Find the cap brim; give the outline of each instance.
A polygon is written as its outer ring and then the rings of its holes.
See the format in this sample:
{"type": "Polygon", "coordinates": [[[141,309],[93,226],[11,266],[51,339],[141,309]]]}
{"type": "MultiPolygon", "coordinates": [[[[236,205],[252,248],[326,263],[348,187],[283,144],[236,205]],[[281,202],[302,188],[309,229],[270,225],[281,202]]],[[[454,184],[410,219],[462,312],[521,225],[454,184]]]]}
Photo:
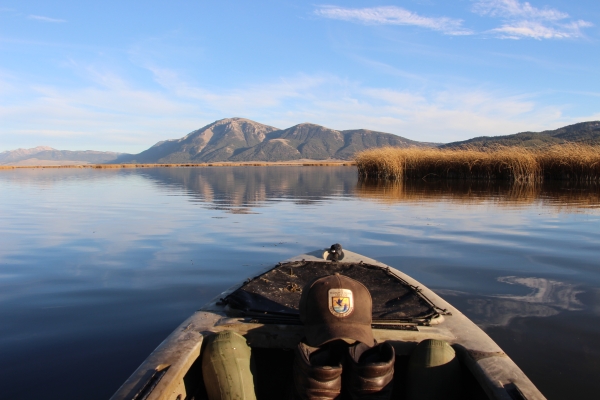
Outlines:
{"type": "Polygon", "coordinates": [[[372,348],[375,342],[372,332],[372,329],[370,325],[355,324],[349,325],[342,325],[320,324],[321,325],[305,326],[305,333],[307,344],[314,347],[318,347],[330,341],[341,339],[350,339],[364,343],[372,348]]]}

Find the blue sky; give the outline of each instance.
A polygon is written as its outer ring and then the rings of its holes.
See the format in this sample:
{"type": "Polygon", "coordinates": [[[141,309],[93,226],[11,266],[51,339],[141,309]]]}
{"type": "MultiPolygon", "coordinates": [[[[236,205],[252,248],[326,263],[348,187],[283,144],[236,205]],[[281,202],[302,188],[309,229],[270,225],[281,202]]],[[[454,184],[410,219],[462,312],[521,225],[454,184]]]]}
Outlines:
{"type": "Polygon", "coordinates": [[[0,1],[0,151],[46,145],[59,149],[139,152],[164,139],[177,138],[218,119],[237,116],[282,128],[309,121],[335,129],[365,128],[398,134],[414,140],[448,142],[477,136],[509,134],[527,130],[553,129],[573,123],[600,119],[600,3],[596,0],[439,0],[306,2],[293,0],[263,1],[176,1],[0,1]]]}

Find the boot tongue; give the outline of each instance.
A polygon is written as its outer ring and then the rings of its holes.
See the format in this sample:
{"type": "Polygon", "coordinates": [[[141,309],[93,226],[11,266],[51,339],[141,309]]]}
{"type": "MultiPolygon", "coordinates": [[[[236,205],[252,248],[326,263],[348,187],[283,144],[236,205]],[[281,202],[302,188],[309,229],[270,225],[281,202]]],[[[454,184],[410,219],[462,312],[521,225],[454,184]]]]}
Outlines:
{"type": "Polygon", "coordinates": [[[310,361],[311,365],[316,366],[336,366],[336,367],[340,365],[345,354],[348,350],[348,346],[345,342],[338,340],[327,344],[318,350],[314,351],[310,356],[310,361]]]}
{"type": "Polygon", "coordinates": [[[363,343],[358,342],[355,346],[352,346],[350,350],[350,354],[352,358],[356,363],[365,364],[369,364],[382,362],[387,361],[392,356],[389,350],[390,344],[382,343],[373,347],[370,347],[363,343]]]}
{"type": "Polygon", "coordinates": [[[356,344],[350,347],[349,350],[350,355],[353,361],[357,362],[358,363],[363,360],[361,360],[362,355],[368,350],[371,348],[367,345],[361,342],[356,342],[356,344]]]}

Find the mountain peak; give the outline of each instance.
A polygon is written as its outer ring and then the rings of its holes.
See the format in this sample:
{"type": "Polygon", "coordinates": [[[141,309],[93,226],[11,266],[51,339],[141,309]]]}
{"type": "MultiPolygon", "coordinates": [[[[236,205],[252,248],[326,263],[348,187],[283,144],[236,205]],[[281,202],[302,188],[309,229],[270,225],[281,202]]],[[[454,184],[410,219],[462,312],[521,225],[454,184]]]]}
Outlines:
{"type": "Polygon", "coordinates": [[[203,129],[212,126],[217,126],[229,124],[234,123],[246,123],[252,125],[263,126],[267,126],[265,125],[249,119],[238,117],[233,117],[231,118],[224,118],[216,121],[208,125],[203,128],[200,129],[203,129]]]}
{"type": "Polygon", "coordinates": [[[44,151],[49,151],[56,150],[51,147],[47,146],[38,146],[36,147],[27,149],[23,148],[19,148],[15,150],[11,150],[2,152],[0,154],[10,153],[15,154],[26,155],[30,155],[44,151]]]}
{"type": "Polygon", "coordinates": [[[293,126],[285,130],[289,131],[294,130],[311,129],[315,129],[333,131],[338,131],[324,126],[312,123],[306,122],[305,123],[301,123],[293,126]]]}

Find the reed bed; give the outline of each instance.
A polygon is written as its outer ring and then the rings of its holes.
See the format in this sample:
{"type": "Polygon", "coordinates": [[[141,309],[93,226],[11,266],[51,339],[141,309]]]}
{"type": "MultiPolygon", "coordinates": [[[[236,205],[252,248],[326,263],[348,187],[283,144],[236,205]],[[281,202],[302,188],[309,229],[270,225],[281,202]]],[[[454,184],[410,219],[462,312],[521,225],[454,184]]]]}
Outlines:
{"type": "Polygon", "coordinates": [[[544,175],[544,179],[571,180],[581,182],[594,182],[600,180],[600,146],[596,146],[572,144],[563,144],[565,145],[554,146],[542,151],[538,151],[537,158],[544,175]]]}
{"type": "Polygon", "coordinates": [[[554,146],[543,149],[535,149],[499,146],[485,149],[471,148],[448,149],[428,148],[398,148],[388,147],[368,150],[358,153],[355,158],[360,179],[400,180],[409,179],[422,179],[426,180],[441,179],[479,180],[488,181],[501,180],[522,183],[534,183],[543,181],[544,179],[571,180],[586,182],[600,180],[600,146],[567,144],[554,146]]]}

